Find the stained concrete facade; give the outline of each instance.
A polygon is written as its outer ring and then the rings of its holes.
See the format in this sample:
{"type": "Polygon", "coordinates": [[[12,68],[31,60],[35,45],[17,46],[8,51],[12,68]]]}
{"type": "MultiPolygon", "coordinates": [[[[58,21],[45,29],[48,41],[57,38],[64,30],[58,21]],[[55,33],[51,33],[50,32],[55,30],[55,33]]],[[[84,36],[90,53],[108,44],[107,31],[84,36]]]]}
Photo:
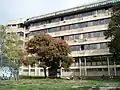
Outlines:
{"type": "MultiPolygon", "coordinates": [[[[59,38],[65,40],[69,45],[72,52],[71,51],[71,56],[76,59],[75,60],[75,61],[71,66],[69,71],[64,70],[64,68],[61,68],[61,74],[59,74],[63,77],[70,77],[75,76],[79,77],[90,76],[92,77],[97,76],[120,76],[120,63],[118,62],[113,62],[113,60],[111,60],[111,58],[108,47],[107,48],[107,43],[110,42],[110,39],[105,39],[104,33],[108,28],[108,26],[110,19],[112,11],[112,7],[113,3],[120,1],[118,0],[114,1],[110,0],[104,0],[106,1],[97,2],[87,5],[85,5],[69,9],[51,13],[44,15],[29,18],[25,20],[24,21],[23,36],[25,41],[29,40],[31,38],[36,35],[37,35],[42,32],[50,34],[51,36],[55,38],[59,38]]],[[[33,66],[33,67],[29,65],[30,66],[21,66],[20,69],[20,75],[38,76],[42,76],[44,75],[43,70],[43,68],[36,66],[38,65],[33,66]]],[[[8,24],[8,26],[12,25],[13,24],[8,24]]]]}

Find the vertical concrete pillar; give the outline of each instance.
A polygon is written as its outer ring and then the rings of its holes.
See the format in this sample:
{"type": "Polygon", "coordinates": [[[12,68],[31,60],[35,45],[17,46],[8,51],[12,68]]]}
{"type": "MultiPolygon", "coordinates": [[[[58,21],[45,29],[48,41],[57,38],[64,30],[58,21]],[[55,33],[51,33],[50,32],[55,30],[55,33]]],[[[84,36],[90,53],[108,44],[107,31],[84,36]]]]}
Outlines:
{"type": "Polygon", "coordinates": [[[108,74],[110,77],[110,68],[109,57],[107,57],[108,69],[108,74]]]}
{"type": "Polygon", "coordinates": [[[114,74],[116,77],[116,64],[114,60],[114,74]]]}
{"type": "Polygon", "coordinates": [[[62,64],[60,59],[60,66],[59,64],[60,68],[60,77],[62,77],[62,69],[61,64],[62,64]]]}
{"type": "Polygon", "coordinates": [[[98,13],[96,9],[95,13],[95,17],[96,17],[98,13]]]}
{"type": "Polygon", "coordinates": [[[40,75],[40,66],[38,69],[39,77],[40,75]]]}
{"type": "MultiPolygon", "coordinates": [[[[41,74],[40,67],[38,67],[38,71],[40,77],[41,74]]],[[[39,60],[39,64],[40,66],[40,62],[39,60]]]]}
{"type": "Polygon", "coordinates": [[[85,66],[85,76],[87,76],[87,72],[86,63],[86,58],[84,58],[85,66]]]}
{"type": "Polygon", "coordinates": [[[28,76],[32,75],[31,74],[31,65],[29,65],[28,68],[28,76]]]}
{"type": "Polygon", "coordinates": [[[24,75],[23,68],[24,70],[23,64],[19,69],[19,75],[24,75]]]}
{"type": "Polygon", "coordinates": [[[81,58],[79,58],[79,64],[80,70],[79,68],[80,72],[80,77],[81,75],[81,58]]]}
{"type": "Polygon", "coordinates": [[[63,71],[62,72],[62,68],[61,66],[60,73],[60,77],[64,76],[62,75],[63,71]]]}
{"type": "Polygon", "coordinates": [[[37,76],[37,65],[35,63],[35,76],[37,76]]]}

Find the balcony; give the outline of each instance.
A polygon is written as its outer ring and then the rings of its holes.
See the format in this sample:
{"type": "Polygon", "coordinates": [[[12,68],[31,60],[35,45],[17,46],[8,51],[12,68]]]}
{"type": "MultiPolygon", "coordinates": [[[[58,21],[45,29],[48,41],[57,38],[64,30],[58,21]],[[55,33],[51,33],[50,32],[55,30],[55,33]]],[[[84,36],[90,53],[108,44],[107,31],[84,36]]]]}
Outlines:
{"type": "Polygon", "coordinates": [[[103,55],[110,54],[109,51],[109,49],[96,49],[94,50],[90,50],[76,51],[72,51],[71,54],[72,57],[77,57],[90,56],[99,55],[103,55]]]}
{"type": "Polygon", "coordinates": [[[83,44],[96,43],[109,42],[110,40],[111,39],[106,39],[103,37],[96,37],[94,38],[86,38],[77,40],[73,40],[65,41],[69,44],[67,45],[78,45],[83,44]]]}
{"type": "Polygon", "coordinates": [[[87,27],[83,28],[75,29],[68,30],[55,32],[49,33],[47,34],[49,34],[53,37],[63,36],[73,34],[83,33],[90,32],[103,30],[107,30],[108,26],[108,24],[104,24],[106,25],[99,25],[87,27]]]}
{"type": "Polygon", "coordinates": [[[22,28],[12,27],[13,28],[9,28],[5,31],[10,32],[22,32],[26,31],[22,28]]]}
{"type": "Polygon", "coordinates": [[[107,13],[102,13],[104,14],[99,14],[95,16],[96,15],[86,16],[87,17],[76,18],[68,20],[61,21],[57,22],[50,23],[41,25],[33,26],[30,27],[30,31],[32,31],[42,29],[49,28],[53,27],[66,25],[74,23],[84,22],[94,20],[102,19],[103,18],[107,18],[111,17],[111,15],[107,13]]]}

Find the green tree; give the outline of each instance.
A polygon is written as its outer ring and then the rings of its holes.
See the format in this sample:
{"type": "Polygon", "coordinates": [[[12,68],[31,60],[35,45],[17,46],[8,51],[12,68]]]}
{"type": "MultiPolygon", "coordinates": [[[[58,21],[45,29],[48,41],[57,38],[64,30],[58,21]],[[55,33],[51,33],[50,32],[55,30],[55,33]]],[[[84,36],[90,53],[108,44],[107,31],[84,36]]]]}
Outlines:
{"type": "MultiPolygon", "coordinates": [[[[23,42],[20,38],[20,37],[17,33],[11,32],[8,33],[7,31],[5,34],[4,44],[4,48],[3,52],[4,50],[4,55],[8,61],[8,64],[11,69],[11,70],[13,73],[15,78],[18,79],[19,70],[20,62],[21,58],[22,60],[23,54],[23,50],[24,50],[23,46],[23,42]],[[13,69],[14,67],[14,71],[13,69]]],[[[8,27],[6,30],[9,29],[8,27]]]]}
{"type": "Polygon", "coordinates": [[[3,59],[4,55],[2,54],[4,54],[3,51],[4,46],[3,48],[4,44],[5,34],[6,27],[4,25],[0,25],[0,52],[1,50],[0,61],[1,61],[0,64],[1,68],[3,65],[3,59]]]}
{"type": "Polygon", "coordinates": [[[110,38],[111,40],[108,44],[109,50],[111,54],[112,52],[112,57],[113,59],[118,61],[120,58],[120,42],[119,44],[120,40],[120,2],[118,2],[114,4],[112,8],[113,12],[112,10],[112,16],[111,16],[109,24],[108,29],[105,33],[105,35],[106,39],[110,38]]]}
{"type": "Polygon", "coordinates": [[[61,67],[59,66],[65,67],[63,68],[67,68],[71,65],[72,61],[72,58],[67,55],[70,54],[69,46],[68,45],[65,41],[58,39],[52,38],[50,35],[46,34],[41,34],[37,36],[35,36],[30,40],[28,41],[26,45],[26,49],[28,53],[37,57],[37,60],[36,58],[35,61],[32,62],[36,62],[36,60],[39,62],[40,60],[40,67],[41,65],[44,69],[45,78],[46,76],[47,78],[46,73],[46,68],[49,67],[49,77],[51,74],[50,75],[51,71],[53,73],[54,71],[54,75],[52,76],[56,76],[57,74],[57,69],[61,67]],[[60,64],[61,62],[61,66],[60,64]]]}

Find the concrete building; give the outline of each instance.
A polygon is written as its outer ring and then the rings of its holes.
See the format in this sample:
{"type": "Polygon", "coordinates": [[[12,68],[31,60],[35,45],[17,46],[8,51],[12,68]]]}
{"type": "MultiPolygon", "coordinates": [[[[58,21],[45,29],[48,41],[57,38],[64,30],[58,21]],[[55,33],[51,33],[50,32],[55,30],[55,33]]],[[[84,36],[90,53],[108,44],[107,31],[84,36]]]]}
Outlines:
{"type": "MultiPolygon", "coordinates": [[[[71,56],[75,58],[75,61],[71,66],[69,71],[64,70],[64,68],[61,69],[61,76],[64,77],[74,76],[81,77],[92,77],[97,76],[95,77],[108,76],[120,76],[120,63],[112,61],[110,55],[109,50],[107,46],[107,43],[111,40],[109,39],[105,39],[104,32],[108,27],[109,21],[111,16],[112,8],[112,4],[120,0],[104,0],[106,1],[97,2],[87,5],[85,5],[56,12],[46,14],[46,15],[37,16],[29,18],[24,21],[25,28],[24,38],[29,39],[31,38],[35,35],[37,35],[42,32],[50,34],[52,37],[56,38],[60,38],[66,41],[69,45],[72,52],[71,51],[71,56]]],[[[28,66],[21,66],[20,69],[20,75],[40,76],[44,76],[43,70],[44,69],[36,66],[38,65],[35,65],[35,67],[30,66],[26,67],[28,66]]]]}

